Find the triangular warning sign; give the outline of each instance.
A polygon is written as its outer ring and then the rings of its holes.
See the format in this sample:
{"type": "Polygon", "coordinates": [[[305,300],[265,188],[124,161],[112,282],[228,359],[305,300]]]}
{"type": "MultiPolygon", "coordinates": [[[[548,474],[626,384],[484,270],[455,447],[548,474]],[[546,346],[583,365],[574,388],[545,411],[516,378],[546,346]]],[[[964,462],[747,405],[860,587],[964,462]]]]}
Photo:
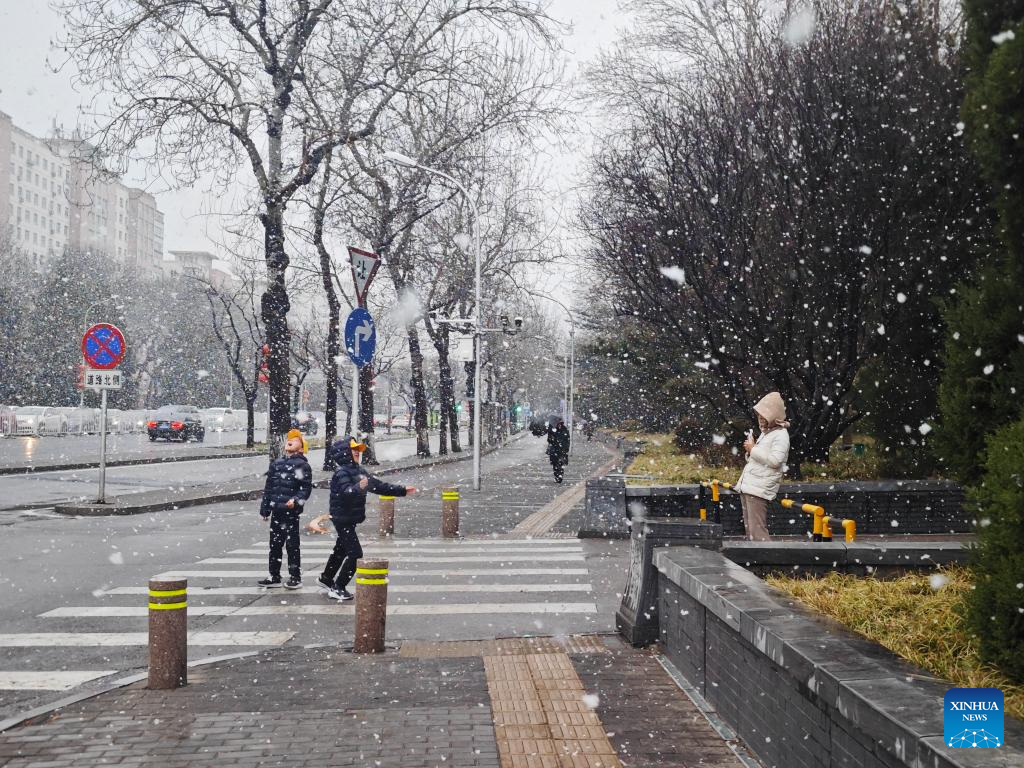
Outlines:
{"type": "Polygon", "coordinates": [[[372,281],[379,266],[381,260],[379,255],[353,247],[348,247],[357,299],[361,307],[364,303],[369,286],[372,281]]]}

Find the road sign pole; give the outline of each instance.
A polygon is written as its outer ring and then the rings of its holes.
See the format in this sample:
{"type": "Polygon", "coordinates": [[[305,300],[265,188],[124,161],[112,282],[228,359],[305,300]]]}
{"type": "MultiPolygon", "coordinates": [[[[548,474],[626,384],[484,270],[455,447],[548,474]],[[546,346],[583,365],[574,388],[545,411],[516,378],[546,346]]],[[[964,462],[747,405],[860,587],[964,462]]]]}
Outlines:
{"type": "Polygon", "coordinates": [[[105,504],[105,478],[106,464],[107,442],[107,390],[105,387],[101,392],[100,447],[99,486],[97,503],[105,504]]]}
{"type": "Polygon", "coordinates": [[[358,366],[354,366],[354,377],[352,393],[351,408],[351,418],[352,424],[351,435],[358,440],[359,428],[358,420],[359,412],[359,376],[360,370],[358,366]]]}

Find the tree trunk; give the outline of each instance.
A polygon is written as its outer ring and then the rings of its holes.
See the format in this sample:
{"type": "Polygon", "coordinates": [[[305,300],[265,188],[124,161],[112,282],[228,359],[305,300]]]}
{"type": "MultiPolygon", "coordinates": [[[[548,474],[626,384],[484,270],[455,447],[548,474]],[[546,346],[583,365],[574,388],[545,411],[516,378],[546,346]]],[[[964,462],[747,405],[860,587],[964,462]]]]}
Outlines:
{"type": "Polygon", "coordinates": [[[360,405],[359,417],[360,425],[360,432],[366,436],[367,449],[363,456],[363,464],[368,465],[379,465],[375,452],[375,438],[374,415],[375,406],[373,381],[374,381],[372,362],[359,370],[360,405]]]}
{"type": "MultiPolygon", "coordinates": [[[[455,407],[455,394],[454,379],[448,354],[449,348],[447,341],[447,334],[445,334],[444,344],[436,344],[438,353],[438,363],[440,374],[440,394],[442,422],[448,424],[450,438],[451,452],[456,453],[461,452],[458,417],[455,407]]],[[[442,435],[442,445],[445,440],[442,435]]]]}
{"type": "Polygon", "coordinates": [[[265,257],[267,269],[267,286],[261,298],[261,314],[270,351],[268,363],[269,373],[270,403],[267,432],[268,453],[275,458],[280,455],[286,434],[290,428],[290,379],[289,370],[290,334],[287,317],[290,306],[285,281],[288,259],[285,249],[284,227],[283,223],[284,205],[267,199],[266,205],[267,209],[261,218],[265,231],[265,257]]]}
{"type": "MultiPolygon", "coordinates": [[[[448,455],[448,448],[447,437],[449,425],[449,415],[444,403],[444,396],[442,390],[441,399],[441,406],[439,418],[439,448],[438,455],[448,455]]],[[[443,390],[443,376],[441,386],[443,390]]]]}
{"type": "Polygon", "coordinates": [[[464,363],[464,367],[466,374],[466,394],[468,402],[468,409],[469,417],[467,442],[471,448],[474,444],[474,426],[476,417],[475,410],[475,401],[474,397],[475,387],[475,369],[476,365],[473,361],[464,363]]]}
{"type": "Polygon", "coordinates": [[[251,397],[247,395],[245,399],[247,415],[246,442],[246,449],[253,449],[255,442],[254,436],[255,432],[255,414],[254,416],[256,395],[254,393],[251,397]]]}
{"type": "Polygon", "coordinates": [[[418,332],[415,326],[410,324],[407,328],[412,377],[412,384],[414,399],[415,423],[417,446],[417,456],[426,457],[431,456],[429,441],[427,405],[423,373],[423,357],[419,342],[418,332]]]}

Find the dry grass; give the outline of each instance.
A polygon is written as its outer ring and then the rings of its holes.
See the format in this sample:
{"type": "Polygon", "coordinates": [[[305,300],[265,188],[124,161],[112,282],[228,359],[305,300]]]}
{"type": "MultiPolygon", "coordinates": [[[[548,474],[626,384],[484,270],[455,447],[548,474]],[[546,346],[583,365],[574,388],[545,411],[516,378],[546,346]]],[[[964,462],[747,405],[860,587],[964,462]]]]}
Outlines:
{"type": "Polygon", "coordinates": [[[623,437],[645,441],[643,452],[637,456],[627,469],[628,474],[652,476],[652,480],[631,480],[630,483],[672,485],[696,483],[705,480],[716,478],[725,482],[734,482],[739,479],[740,468],[713,466],[701,457],[693,454],[683,454],[674,446],[672,434],[629,433],[623,437]]]}
{"type": "Polygon", "coordinates": [[[910,575],[890,580],[857,577],[832,573],[822,578],[797,579],[785,577],[769,577],[767,581],[820,613],[834,618],[850,629],[884,646],[898,655],[959,687],[996,687],[1004,692],[1006,713],[1024,720],[1024,686],[1012,684],[994,668],[982,664],[978,657],[976,641],[968,632],[961,617],[963,600],[974,584],[970,570],[958,566],[928,575],[910,575]]]}
{"type": "MultiPolygon", "coordinates": [[[[627,469],[628,474],[652,476],[652,480],[635,479],[629,482],[642,484],[651,483],[669,485],[694,483],[714,478],[727,482],[735,482],[740,476],[742,460],[737,457],[737,466],[717,464],[700,455],[683,453],[675,445],[671,434],[657,433],[623,432],[618,434],[628,440],[638,440],[644,443],[643,453],[636,457],[627,469]]],[[[843,451],[833,448],[829,464],[807,464],[803,466],[803,482],[819,482],[879,479],[879,462],[870,445],[863,456],[855,456],[853,451],[843,451]]]]}

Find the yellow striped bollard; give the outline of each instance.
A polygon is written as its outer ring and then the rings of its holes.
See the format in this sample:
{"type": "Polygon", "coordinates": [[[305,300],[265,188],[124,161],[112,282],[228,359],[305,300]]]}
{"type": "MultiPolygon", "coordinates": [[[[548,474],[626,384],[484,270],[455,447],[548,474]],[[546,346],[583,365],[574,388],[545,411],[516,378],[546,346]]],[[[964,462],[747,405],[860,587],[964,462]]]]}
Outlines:
{"type": "Polygon", "coordinates": [[[395,512],[395,496],[389,496],[381,495],[378,502],[379,518],[379,530],[382,537],[394,536],[395,512]]]}
{"type": "Polygon", "coordinates": [[[460,496],[458,487],[448,487],[442,489],[442,537],[458,537],[460,525],[459,518],[459,504],[460,496]]]}
{"type": "Polygon", "coordinates": [[[357,563],[356,576],[354,653],[383,653],[385,646],[388,573],[389,561],[382,559],[359,559],[357,563]]]}
{"type": "Polygon", "coordinates": [[[148,589],[149,629],[148,645],[149,657],[148,688],[161,690],[174,689],[187,684],[187,579],[173,580],[150,580],[148,589]]]}

